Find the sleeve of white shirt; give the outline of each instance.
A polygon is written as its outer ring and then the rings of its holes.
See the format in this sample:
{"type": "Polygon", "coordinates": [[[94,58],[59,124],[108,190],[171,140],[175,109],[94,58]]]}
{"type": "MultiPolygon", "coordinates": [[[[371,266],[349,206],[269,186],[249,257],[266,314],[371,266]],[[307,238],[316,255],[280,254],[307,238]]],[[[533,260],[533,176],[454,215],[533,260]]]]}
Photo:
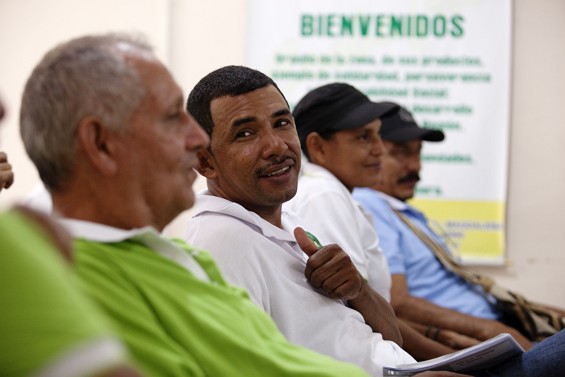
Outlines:
{"type": "Polygon", "coordinates": [[[371,286],[386,299],[390,301],[390,276],[387,263],[378,245],[378,238],[369,220],[352,198],[347,198],[340,192],[328,190],[309,196],[306,203],[297,203],[291,208],[303,221],[309,231],[318,237],[322,244],[334,243],[339,245],[350,257],[363,277],[368,279],[371,286]]]}

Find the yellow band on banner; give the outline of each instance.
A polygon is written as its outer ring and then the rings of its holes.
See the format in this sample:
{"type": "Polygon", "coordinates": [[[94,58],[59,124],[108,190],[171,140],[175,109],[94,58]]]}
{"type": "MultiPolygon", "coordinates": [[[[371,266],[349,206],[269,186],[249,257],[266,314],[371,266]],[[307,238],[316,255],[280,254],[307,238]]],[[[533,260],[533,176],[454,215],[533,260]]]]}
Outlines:
{"type": "Polygon", "coordinates": [[[445,239],[452,252],[462,263],[477,264],[503,264],[505,260],[505,236],[504,232],[505,206],[503,202],[481,201],[468,201],[434,200],[414,199],[409,203],[427,215],[430,221],[430,227],[445,239]]]}

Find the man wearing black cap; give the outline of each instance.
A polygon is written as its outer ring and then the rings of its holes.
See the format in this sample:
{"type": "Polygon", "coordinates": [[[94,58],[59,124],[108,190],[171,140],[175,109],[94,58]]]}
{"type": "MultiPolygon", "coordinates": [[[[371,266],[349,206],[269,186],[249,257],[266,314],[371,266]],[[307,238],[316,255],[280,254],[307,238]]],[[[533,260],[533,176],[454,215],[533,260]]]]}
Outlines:
{"type": "Polygon", "coordinates": [[[371,286],[386,298],[390,298],[390,278],[384,257],[378,247],[378,240],[371,224],[352,199],[351,192],[354,187],[370,187],[377,183],[377,179],[382,151],[379,135],[381,117],[398,111],[398,106],[390,103],[375,103],[355,88],[345,83],[332,83],[315,89],[302,98],[293,111],[301,144],[302,151],[307,158],[302,161],[301,175],[297,195],[285,205],[312,226],[312,231],[316,233],[323,243],[337,243],[347,251],[361,273],[368,278],[371,286]],[[370,250],[370,268],[367,272],[368,266],[363,250],[370,250]]]}
{"type": "Polygon", "coordinates": [[[350,85],[342,83],[335,83],[322,86],[308,93],[297,105],[293,113],[296,123],[302,151],[307,158],[302,161],[301,176],[297,194],[292,200],[285,204],[285,208],[293,211],[309,224],[323,243],[337,243],[347,251],[362,275],[368,278],[372,287],[384,297],[390,298],[390,278],[384,257],[378,247],[378,239],[371,225],[353,202],[350,191],[357,186],[371,186],[377,183],[377,176],[380,166],[380,156],[382,152],[379,138],[380,122],[379,118],[389,113],[398,111],[398,106],[393,104],[380,104],[372,102],[362,93],[350,85]],[[369,267],[362,250],[371,250],[371,262],[369,267]],[[349,252],[354,249],[360,252],[349,252]]]}
{"type": "Polygon", "coordinates": [[[427,220],[424,215],[405,201],[413,197],[421,168],[420,157],[423,141],[438,142],[444,139],[443,131],[419,127],[408,110],[402,107],[398,113],[382,119],[381,135],[384,148],[380,181],[371,188],[357,188],[352,195],[373,217],[383,251],[387,258],[392,276],[391,302],[398,316],[429,326],[426,330],[426,336],[439,337],[446,328],[479,340],[484,340],[503,332],[510,332],[526,349],[531,346],[530,342],[516,330],[505,325],[498,321],[500,314],[497,310],[481,291],[445,268],[439,261],[432,250],[401,219],[399,212],[421,229],[438,244],[447,250],[444,241],[428,227],[427,220]]]}
{"type": "MultiPolygon", "coordinates": [[[[383,150],[380,135],[381,119],[397,113],[399,109],[397,104],[373,102],[359,90],[346,83],[332,83],[317,88],[305,95],[296,106],[293,112],[303,153],[309,158],[303,160],[297,194],[292,200],[285,204],[285,208],[299,215],[324,244],[336,243],[346,250],[358,269],[368,280],[370,285],[383,296],[390,299],[391,280],[385,257],[379,245],[379,240],[369,216],[353,198],[350,192],[356,187],[370,187],[378,184],[383,150]]],[[[413,356],[422,360],[450,353],[456,348],[463,348],[478,342],[449,331],[442,332],[443,343],[424,337],[425,327],[414,331],[415,325],[402,321],[398,321],[404,343],[403,347],[413,356]]]]}

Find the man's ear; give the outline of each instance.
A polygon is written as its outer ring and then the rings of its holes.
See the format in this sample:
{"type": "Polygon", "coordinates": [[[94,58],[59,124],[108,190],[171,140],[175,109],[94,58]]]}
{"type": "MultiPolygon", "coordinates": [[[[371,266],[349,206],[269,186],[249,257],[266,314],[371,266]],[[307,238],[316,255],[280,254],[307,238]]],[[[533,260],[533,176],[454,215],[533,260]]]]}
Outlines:
{"type": "Polygon", "coordinates": [[[114,140],[115,132],[110,131],[98,118],[92,117],[86,117],[79,123],[77,131],[78,142],[81,147],[86,157],[92,166],[103,175],[112,175],[116,173],[118,166],[115,156],[114,140]]]}
{"type": "Polygon", "coordinates": [[[316,164],[323,166],[327,158],[328,148],[326,140],[321,137],[317,132],[312,132],[307,136],[306,141],[306,146],[308,153],[310,161],[316,164]]]}
{"type": "Polygon", "coordinates": [[[196,169],[201,175],[209,179],[215,179],[217,175],[216,171],[213,157],[209,149],[205,148],[201,148],[201,149],[197,151],[197,156],[199,163],[196,169]]]}

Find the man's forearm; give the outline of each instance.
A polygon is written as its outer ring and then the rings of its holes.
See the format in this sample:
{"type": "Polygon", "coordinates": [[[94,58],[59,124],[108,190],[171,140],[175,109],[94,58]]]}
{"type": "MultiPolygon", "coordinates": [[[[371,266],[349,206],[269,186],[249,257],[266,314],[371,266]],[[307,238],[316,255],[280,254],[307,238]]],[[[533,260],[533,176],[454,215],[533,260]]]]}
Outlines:
{"type": "Polygon", "coordinates": [[[425,325],[430,325],[451,330],[474,337],[479,337],[481,330],[481,319],[460,313],[456,311],[438,306],[426,300],[412,296],[404,296],[401,302],[393,301],[394,308],[399,317],[405,318],[413,322],[425,325]]]}
{"type": "Polygon", "coordinates": [[[381,295],[376,292],[364,281],[361,291],[357,297],[348,301],[349,306],[363,315],[366,323],[376,332],[381,333],[384,339],[390,340],[402,347],[402,339],[393,308],[381,295]]]}
{"type": "Polygon", "coordinates": [[[426,360],[454,352],[455,350],[423,335],[423,333],[416,329],[417,325],[411,323],[397,317],[398,324],[403,340],[403,349],[405,350],[418,361],[426,360]]]}
{"type": "Polygon", "coordinates": [[[394,307],[398,317],[405,318],[413,322],[449,330],[482,341],[490,338],[504,332],[509,332],[526,350],[532,347],[531,343],[521,334],[517,330],[507,326],[497,321],[480,318],[461,313],[456,311],[438,306],[426,300],[412,296],[407,295],[402,298],[402,301],[397,300],[393,301],[394,307]]]}

